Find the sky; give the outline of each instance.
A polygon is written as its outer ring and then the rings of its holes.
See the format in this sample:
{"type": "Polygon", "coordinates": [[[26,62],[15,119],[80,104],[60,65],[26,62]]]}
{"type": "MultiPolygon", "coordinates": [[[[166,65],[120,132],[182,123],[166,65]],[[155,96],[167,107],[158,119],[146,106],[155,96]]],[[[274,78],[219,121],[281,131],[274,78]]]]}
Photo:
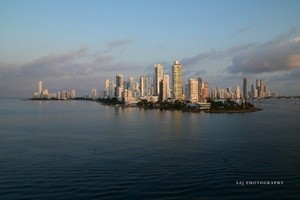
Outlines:
{"type": "Polygon", "coordinates": [[[163,64],[165,74],[171,75],[171,67],[176,59],[182,63],[184,80],[201,77],[204,81],[209,83],[210,90],[218,86],[222,88],[241,86],[243,77],[247,77],[249,84],[254,83],[256,78],[264,80],[270,91],[286,95],[300,95],[300,0],[253,0],[249,1],[231,0],[215,0],[211,1],[199,0],[100,0],[0,0],[0,98],[19,97],[31,97],[37,89],[38,81],[42,80],[45,86],[51,91],[58,91],[75,89],[79,97],[95,86],[100,92],[103,88],[105,79],[115,80],[115,74],[123,74],[125,78],[134,77],[138,80],[141,75],[153,76],[155,63],[163,64]]]}

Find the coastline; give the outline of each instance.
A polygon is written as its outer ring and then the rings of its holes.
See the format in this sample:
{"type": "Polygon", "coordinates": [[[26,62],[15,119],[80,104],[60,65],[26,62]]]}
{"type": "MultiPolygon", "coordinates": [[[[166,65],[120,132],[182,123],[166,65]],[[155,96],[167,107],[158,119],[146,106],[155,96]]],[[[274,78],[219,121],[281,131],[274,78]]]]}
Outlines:
{"type": "Polygon", "coordinates": [[[170,111],[174,111],[191,112],[198,113],[202,112],[206,113],[219,114],[224,113],[229,114],[242,113],[246,113],[255,112],[263,110],[263,109],[255,107],[239,108],[241,107],[227,108],[217,108],[219,109],[214,108],[206,109],[197,108],[193,108],[183,107],[185,106],[174,108],[176,107],[168,107],[162,106],[158,104],[151,104],[151,106],[147,105],[131,104],[125,104],[121,102],[118,102],[104,101],[101,99],[88,99],[77,97],[78,98],[70,99],[53,99],[33,98],[28,99],[26,100],[33,101],[68,101],[73,100],[77,101],[79,100],[88,101],[92,101],[100,103],[103,105],[110,106],[125,108],[128,107],[132,107],[136,108],[149,110],[156,109],[170,111]]]}
{"type": "Polygon", "coordinates": [[[215,109],[217,108],[211,109],[192,108],[184,107],[176,107],[178,108],[172,107],[168,107],[162,106],[158,104],[145,105],[133,104],[116,103],[108,102],[104,102],[100,100],[95,100],[103,105],[110,106],[120,107],[122,108],[131,107],[148,110],[156,109],[168,111],[174,111],[191,112],[198,113],[202,112],[207,113],[225,113],[229,114],[242,113],[248,113],[255,112],[263,110],[262,108],[258,108],[253,105],[250,106],[252,107],[241,108],[241,107],[221,108],[215,109]]]}
{"type": "Polygon", "coordinates": [[[255,112],[263,110],[262,108],[258,108],[254,107],[249,109],[235,110],[206,110],[203,112],[208,113],[217,113],[215,114],[222,113],[232,114],[237,113],[246,113],[255,112]]]}
{"type": "MultiPolygon", "coordinates": [[[[248,109],[226,110],[221,109],[219,110],[211,110],[193,109],[187,109],[189,108],[181,109],[177,109],[171,108],[173,109],[166,108],[162,108],[158,107],[152,108],[143,107],[135,106],[128,106],[124,105],[122,106],[118,105],[121,107],[134,107],[142,109],[147,109],[151,110],[152,109],[156,109],[168,111],[177,111],[188,112],[199,113],[201,112],[215,114],[223,114],[223,113],[227,114],[244,113],[248,113],[255,112],[263,110],[262,108],[256,108],[256,107],[248,109]]],[[[105,105],[111,106],[112,105],[104,104],[105,105]]]]}

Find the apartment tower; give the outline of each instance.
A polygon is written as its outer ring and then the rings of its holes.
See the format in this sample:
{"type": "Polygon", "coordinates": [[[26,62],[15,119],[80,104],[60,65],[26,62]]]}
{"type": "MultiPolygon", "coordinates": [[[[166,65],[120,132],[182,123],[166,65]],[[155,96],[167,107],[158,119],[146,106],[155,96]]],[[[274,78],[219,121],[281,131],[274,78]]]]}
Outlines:
{"type": "Polygon", "coordinates": [[[182,86],[183,88],[182,81],[182,66],[178,60],[176,60],[173,65],[172,68],[172,99],[175,100],[182,100],[183,95],[182,86]]]}
{"type": "Polygon", "coordinates": [[[154,83],[154,96],[159,96],[160,92],[160,85],[159,85],[160,83],[163,79],[163,66],[160,64],[156,64],[155,67],[154,83]]]}

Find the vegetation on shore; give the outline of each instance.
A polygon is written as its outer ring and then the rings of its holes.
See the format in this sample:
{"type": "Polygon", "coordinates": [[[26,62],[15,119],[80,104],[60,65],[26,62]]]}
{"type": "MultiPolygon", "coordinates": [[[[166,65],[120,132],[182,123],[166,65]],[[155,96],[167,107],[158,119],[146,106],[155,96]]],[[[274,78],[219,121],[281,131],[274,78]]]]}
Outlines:
{"type": "MultiPolygon", "coordinates": [[[[211,104],[209,111],[208,109],[203,112],[212,113],[234,113],[253,112],[261,110],[263,109],[257,108],[252,104],[248,102],[243,102],[239,104],[232,100],[228,99],[223,102],[224,101],[215,101],[211,99],[210,99],[206,102],[211,104]]],[[[151,109],[172,110],[180,110],[190,112],[198,112],[200,111],[200,107],[194,106],[190,106],[190,102],[186,102],[178,100],[173,101],[151,102],[146,100],[142,100],[135,104],[136,107],[147,109],[151,109]]],[[[125,101],[121,101],[116,98],[108,99],[101,99],[101,98],[97,100],[97,101],[107,105],[117,105],[126,106],[124,102],[125,101]]]]}
{"type": "MultiPolygon", "coordinates": [[[[259,108],[257,108],[252,104],[246,101],[244,101],[240,104],[230,99],[223,101],[216,101],[212,99],[208,99],[206,103],[210,103],[210,109],[204,110],[204,112],[209,113],[238,113],[253,112],[263,110],[259,108]]],[[[164,101],[152,102],[145,100],[141,100],[133,106],[146,109],[150,109],[173,110],[178,110],[190,112],[200,112],[201,110],[200,106],[197,106],[197,104],[191,104],[191,102],[187,102],[178,100],[172,101],[164,101]]],[[[124,101],[120,100],[116,98],[110,98],[89,99],[78,97],[71,100],[81,100],[96,101],[106,105],[114,106],[118,105],[119,106],[127,106],[124,101]]],[[[57,99],[34,98],[33,98],[29,100],[59,100],[57,99]]]]}
{"type": "Polygon", "coordinates": [[[165,101],[153,103],[154,102],[149,102],[145,100],[143,100],[137,103],[137,105],[138,107],[147,108],[149,109],[156,108],[168,110],[181,110],[185,108],[185,105],[183,101],[176,100],[173,102],[165,101]]]}
{"type": "Polygon", "coordinates": [[[95,101],[108,105],[125,105],[124,101],[119,101],[118,98],[99,98],[95,101]]]}
{"type": "Polygon", "coordinates": [[[211,106],[209,110],[208,110],[204,112],[211,113],[238,113],[249,112],[253,112],[258,111],[263,109],[257,108],[252,104],[246,101],[244,102],[243,100],[241,104],[236,103],[236,102],[229,99],[223,102],[221,101],[215,101],[211,99],[210,99],[206,102],[211,103],[211,106]]]}

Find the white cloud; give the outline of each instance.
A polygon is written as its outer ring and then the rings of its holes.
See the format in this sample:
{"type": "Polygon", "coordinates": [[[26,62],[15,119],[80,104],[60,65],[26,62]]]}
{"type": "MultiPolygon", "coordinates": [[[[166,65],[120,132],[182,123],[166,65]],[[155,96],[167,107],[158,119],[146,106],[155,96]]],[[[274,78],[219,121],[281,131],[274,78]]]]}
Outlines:
{"type": "Polygon", "coordinates": [[[294,37],[295,32],[290,32],[280,36],[268,42],[258,45],[254,46],[247,50],[242,52],[232,58],[232,65],[226,69],[231,73],[257,74],[265,72],[269,72],[284,71],[289,70],[295,68],[300,68],[300,36],[294,37]]]}

